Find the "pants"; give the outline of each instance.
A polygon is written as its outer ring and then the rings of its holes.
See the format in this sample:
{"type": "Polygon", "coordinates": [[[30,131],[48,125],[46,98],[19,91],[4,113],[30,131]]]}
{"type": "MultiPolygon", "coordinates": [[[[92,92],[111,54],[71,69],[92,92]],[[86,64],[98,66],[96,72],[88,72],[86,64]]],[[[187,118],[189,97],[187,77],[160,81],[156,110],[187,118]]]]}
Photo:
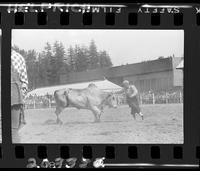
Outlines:
{"type": "Polygon", "coordinates": [[[141,111],[139,104],[139,97],[137,96],[135,96],[131,98],[129,97],[127,97],[127,102],[129,106],[131,109],[131,114],[134,114],[142,112],[141,111]]]}
{"type": "Polygon", "coordinates": [[[20,141],[20,137],[18,132],[23,123],[22,122],[23,118],[22,118],[23,116],[22,115],[23,109],[21,104],[17,105],[13,105],[11,108],[11,120],[12,136],[12,142],[15,143],[19,143],[20,141]]]}

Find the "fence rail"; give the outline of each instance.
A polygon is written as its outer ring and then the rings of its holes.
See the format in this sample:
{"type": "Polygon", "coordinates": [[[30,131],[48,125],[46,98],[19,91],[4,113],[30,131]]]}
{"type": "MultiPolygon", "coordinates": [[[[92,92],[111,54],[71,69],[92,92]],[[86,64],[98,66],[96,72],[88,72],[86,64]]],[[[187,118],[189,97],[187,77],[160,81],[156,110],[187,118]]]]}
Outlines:
{"type": "MultiPolygon", "coordinates": [[[[143,93],[139,95],[140,103],[141,105],[148,104],[162,104],[179,103],[183,103],[183,93],[180,91],[176,92],[170,93],[168,92],[156,93],[143,93]]],[[[55,101],[53,97],[48,98],[45,96],[34,96],[36,97],[27,98],[25,102],[25,107],[29,109],[48,108],[54,108],[55,106],[55,101]]],[[[119,105],[126,104],[126,99],[124,95],[119,95],[117,99],[118,99],[118,103],[119,105]]]]}
{"type": "Polygon", "coordinates": [[[160,104],[177,103],[183,103],[183,97],[182,92],[178,92],[170,93],[166,92],[161,94],[153,93],[152,93],[144,95],[140,95],[140,100],[141,104],[160,104]]]}

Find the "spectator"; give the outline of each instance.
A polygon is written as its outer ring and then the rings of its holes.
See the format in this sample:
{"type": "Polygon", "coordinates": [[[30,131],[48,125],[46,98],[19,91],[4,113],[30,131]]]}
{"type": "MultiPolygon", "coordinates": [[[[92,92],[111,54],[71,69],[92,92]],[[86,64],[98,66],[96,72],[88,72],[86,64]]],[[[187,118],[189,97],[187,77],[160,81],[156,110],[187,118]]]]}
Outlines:
{"type": "Polygon", "coordinates": [[[12,136],[13,142],[17,143],[20,142],[20,138],[18,132],[18,131],[24,123],[25,125],[24,112],[24,98],[28,89],[28,82],[26,69],[26,65],[23,57],[19,54],[13,50],[12,49],[11,62],[11,109],[12,129],[12,136]]]}

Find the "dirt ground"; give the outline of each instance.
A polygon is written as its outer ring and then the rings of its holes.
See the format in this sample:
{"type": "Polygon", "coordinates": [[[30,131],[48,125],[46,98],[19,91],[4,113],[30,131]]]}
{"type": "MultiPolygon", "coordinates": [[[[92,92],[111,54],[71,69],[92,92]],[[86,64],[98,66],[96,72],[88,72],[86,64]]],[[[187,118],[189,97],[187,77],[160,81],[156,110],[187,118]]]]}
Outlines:
{"type": "Polygon", "coordinates": [[[183,143],[183,104],[163,104],[159,105],[142,105],[142,111],[144,115],[144,120],[141,120],[139,115],[135,121],[131,115],[128,106],[121,106],[116,109],[108,109],[107,107],[101,117],[101,123],[93,123],[94,118],[93,114],[87,110],[79,110],[72,108],[65,109],[60,118],[63,122],[63,125],[58,125],[55,123],[56,117],[54,113],[55,109],[30,109],[25,111],[27,124],[21,129],[20,134],[22,143],[113,143],[136,144],[143,144],[141,143],[149,144],[153,143],[166,144],[172,144],[183,143]]]}

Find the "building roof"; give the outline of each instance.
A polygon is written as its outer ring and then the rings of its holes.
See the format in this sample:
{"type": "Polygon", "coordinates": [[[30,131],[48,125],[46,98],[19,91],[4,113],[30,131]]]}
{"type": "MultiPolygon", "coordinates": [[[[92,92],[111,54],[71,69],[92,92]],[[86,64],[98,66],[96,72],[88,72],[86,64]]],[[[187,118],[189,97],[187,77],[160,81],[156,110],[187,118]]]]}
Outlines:
{"type": "Polygon", "coordinates": [[[124,65],[110,68],[108,72],[109,72],[108,76],[115,76],[113,77],[119,76],[144,74],[148,73],[157,72],[172,70],[173,68],[172,62],[172,58],[161,58],[163,59],[151,60],[153,61],[148,61],[137,63],[124,65]]]}
{"type": "Polygon", "coordinates": [[[176,68],[177,69],[183,69],[184,67],[184,60],[182,60],[178,65],[176,68]]]}
{"type": "Polygon", "coordinates": [[[88,87],[88,86],[90,83],[94,83],[99,89],[106,91],[115,91],[121,89],[121,87],[105,79],[106,80],[102,80],[86,82],[71,84],[60,85],[56,86],[48,87],[38,88],[32,91],[27,94],[27,97],[31,95],[43,96],[49,94],[49,95],[53,95],[55,91],[60,89],[67,88],[82,89],[88,87]]]}

